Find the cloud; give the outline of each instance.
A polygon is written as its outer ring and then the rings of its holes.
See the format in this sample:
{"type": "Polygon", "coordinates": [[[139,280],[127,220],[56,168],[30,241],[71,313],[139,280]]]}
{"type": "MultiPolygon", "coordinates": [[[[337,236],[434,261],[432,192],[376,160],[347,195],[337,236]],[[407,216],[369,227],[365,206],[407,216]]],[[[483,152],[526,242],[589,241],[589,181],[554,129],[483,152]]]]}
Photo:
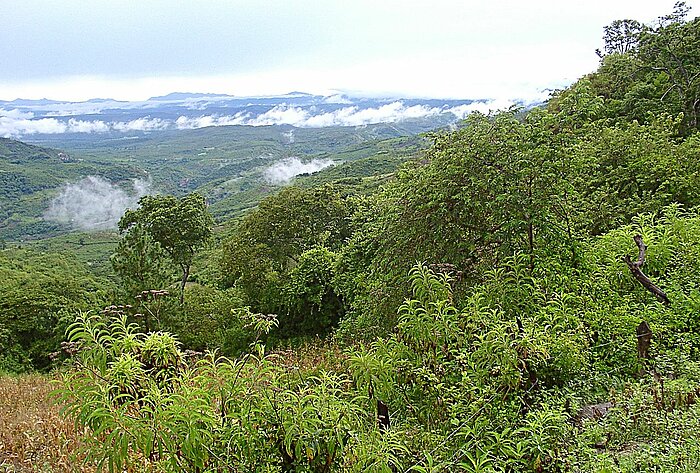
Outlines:
{"type": "Polygon", "coordinates": [[[7,138],[39,133],[52,134],[67,132],[67,124],[56,119],[52,118],[46,118],[35,120],[24,118],[15,118],[8,116],[0,116],[0,136],[7,138]]]}
{"type": "Polygon", "coordinates": [[[71,118],[67,121],[62,121],[55,118],[51,118],[31,119],[35,115],[31,112],[23,112],[17,109],[9,110],[0,109],[0,136],[5,137],[20,137],[24,135],[38,134],[83,133],[99,133],[109,131],[110,127],[107,123],[98,120],[90,121],[80,120],[71,118]]]}
{"type": "Polygon", "coordinates": [[[290,130],[287,132],[282,134],[283,138],[287,141],[288,144],[293,144],[295,141],[294,130],[290,130]]]}
{"type": "Polygon", "coordinates": [[[73,133],[101,133],[108,132],[110,129],[109,125],[104,122],[99,120],[87,121],[75,119],[70,118],[68,122],[67,131],[73,133]]]}
{"type": "Polygon", "coordinates": [[[339,125],[344,126],[355,126],[389,122],[399,122],[408,119],[422,118],[439,115],[443,111],[439,108],[435,107],[427,107],[423,105],[418,105],[407,107],[401,101],[398,101],[375,108],[358,109],[357,107],[347,107],[336,111],[318,115],[311,117],[307,123],[307,126],[316,127],[339,125]]]}
{"type": "Polygon", "coordinates": [[[335,164],[331,159],[314,159],[307,162],[302,162],[298,157],[291,157],[282,160],[274,164],[265,170],[264,175],[266,181],[272,184],[283,184],[288,182],[294,177],[303,174],[312,174],[335,164]]]}
{"type": "Polygon", "coordinates": [[[61,117],[66,117],[78,115],[88,115],[99,114],[106,110],[122,108],[126,106],[126,102],[119,102],[112,100],[105,100],[97,102],[92,101],[88,102],[76,102],[58,103],[46,105],[30,105],[25,107],[36,111],[46,115],[61,117]]]}
{"type": "Polygon", "coordinates": [[[263,126],[285,124],[300,126],[310,118],[310,113],[299,107],[295,107],[283,105],[276,106],[254,119],[249,120],[246,124],[253,126],[263,126]]]}
{"type": "Polygon", "coordinates": [[[489,101],[481,101],[473,102],[469,104],[456,106],[448,109],[445,111],[453,114],[459,119],[463,119],[471,113],[476,112],[487,114],[490,112],[498,110],[505,110],[515,105],[515,102],[508,100],[491,100],[489,101]]]}
{"type": "Polygon", "coordinates": [[[330,104],[347,104],[349,105],[353,103],[353,102],[343,95],[341,94],[336,94],[334,95],[328,96],[324,98],[324,102],[330,104]]]}
{"type": "Polygon", "coordinates": [[[23,111],[18,109],[14,109],[8,110],[0,108],[0,116],[15,119],[30,119],[34,117],[34,113],[27,111],[23,111]]]}
{"type": "Polygon", "coordinates": [[[240,112],[232,116],[204,115],[197,117],[191,117],[181,116],[174,122],[174,126],[178,129],[192,129],[216,126],[245,125],[250,116],[246,113],[240,112]]]}
{"type": "MultiPolygon", "coordinates": [[[[232,115],[202,115],[194,117],[182,115],[175,119],[143,117],[129,121],[109,122],[99,120],[61,119],[52,117],[35,119],[33,112],[26,112],[16,109],[8,110],[0,109],[0,137],[18,137],[34,134],[132,132],[137,131],[146,132],[173,129],[181,130],[223,126],[242,125],[254,126],[289,125],[304,128],[317,128],[335,126],[360,126],[379,123],[394,123],[409,119],[427,118],[449,113],[460,119],[475,111],[485,113],[510,107],[515,103],[510,100],[500,100],[480,101],[448,108],[419,105],[406,106],[403,101],[399,100],[379,106],[364,108],[357,106],[349,106],[326,112],[321,112],[314,106],[303,107],[286,104],[277,105],[256,116],[242,110],[232,115]]],[[[291,144],[295,141],[293,135],[285,136],[291,144]]]]}
{"type": "Polygon", "coordinates": [[[437,107],[427,107],[423,105],[406,106],[401,100],[373,108],[366,108],[362,109],[356,106],[346,107],[330,112],[313,114],[308,111],[296,106],[278,105],[254,119],[248,120],[245,124],[254,126],[286,124],[301,127],[357,126],[380,123],[395,122],[413,118],[422,118],[439,115],[445,111],[437,107]]]}
{"type": "Polygon", "coordinates": [[[44,215],[45,219],[69,224],[78,229],[90,231],[116,228],[117,223],[127,208],[135,208],[139,198],[150,192],[150,182],[139,179],[133,180],[132,187],[128,192],[104,179],[96,176],[87,176],[78,182],[65,185],[58,196],[54,198],[44,215]]]}
{"type": "Polygon", "coordinates": [[[171,121],[157,118],[151,118],[148,116],[128,121],[130,122],[117,122],[111,123],[111,128],[116,131],[124,132],[135,131],[147,131],[164,130],[171,127],[171,121]]]}

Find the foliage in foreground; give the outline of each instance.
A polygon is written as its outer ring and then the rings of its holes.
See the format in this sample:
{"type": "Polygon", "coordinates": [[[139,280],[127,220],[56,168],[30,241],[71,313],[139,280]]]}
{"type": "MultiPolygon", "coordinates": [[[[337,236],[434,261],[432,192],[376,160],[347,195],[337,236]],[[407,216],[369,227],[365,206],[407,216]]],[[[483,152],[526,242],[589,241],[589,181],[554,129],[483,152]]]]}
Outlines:
{"type": "MultiPolygon", "coordinates": [[[[69,338],[82,346],[79,361],[80,370],[74,371],[65,378],[61,393],[63,401],[68,403],[68,412],[81,425],[88,427],[91,457],[115,472],[140,462],[169,471],[322,471],[339,463],[349,463],[356,472],[364,469],[369,461],[378,463],[373,471],[387,471],[388,453],[381,451],[381,441],[368,457],[356,458],[342,456],[348,446],[367,437],[378,437],[377,428],[372,428],[374,416],[366,414],[356,395],[347,389],[350,380],[342,374],[326,373],[308,374],[282,365],[260,345],[255,344],[249,354],[237,360],[217,358],[213,353],[198,361],[186,362],[175,338],[165,333],[139,334],[121,318],[107,324],[98,317],[85,315],[73,326],[69,338]]],[[[258,333],[268,330],[277,321],[260,316],[250,316],[258,333]]]]}
{"type": "MultiPolygon", "coordinates": [[[[386,338],[347,349],[342,364],[333,370],[292,365],[254,341],[248,353],[234,360],[209,355],[190,360],[173,336],[163,333],[141,334],[122,317],[111,320],[84,314],[69,332],[70,340],[80,346],[76,368],[65,376],[60,393],[68,413],[87,429],[90,458],[116,471],[136,465],[168,471],[269,471],[293,472],[411,471],[418,472],[531,471],[627,471],[671,464],[652,452],[661,447],[674,462],[689,471],[698,455],[691,432],[700,425],[696,400],[700,393],[698,288],[700,277],[692,270],[700,265],[700,217],[670,206],[657,221],[649,215],[638,218],[635,225],[614,231],[586,245],[579,268],[554,267],[551,271],[531,272],[528,256],[512,258],[506,268],[492,271],[457,308],[450,278],[417,264],[410,273],[412,296],[398,308],[396,330],[386,338]],[[618,257],[634,251],[631,235],[641,233],[649,245],[645,270],[662,284],[673,304],[664,307],[634,281],[618,257]],[[652,361],[638,360],[635,329],[641,320],[647,320],[654,334],[652,361]],[[601,419],[580,416],[585,404],[610,401],[608,414],[601,419]],[[382,429],[376,422],[378,400],[389,407],[391,427],[382,429]],[[660,432],[679,443],[658,445],[653,435],[660,432]]],[[[275,318],[248,314],[258,338],[275,324],[275,318]]]]}

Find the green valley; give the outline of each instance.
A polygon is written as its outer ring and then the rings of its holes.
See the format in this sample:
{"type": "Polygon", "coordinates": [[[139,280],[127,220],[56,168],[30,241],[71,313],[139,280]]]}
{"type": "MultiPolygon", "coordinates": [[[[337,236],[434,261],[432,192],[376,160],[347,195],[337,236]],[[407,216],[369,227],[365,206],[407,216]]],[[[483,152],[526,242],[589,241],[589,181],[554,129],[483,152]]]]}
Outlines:
{"type": "MultiPolygon", "coordinates": [[[[343,97],[319,98],[309,107],[276,104],[256,117],[220,108],[212,126],[184,129],[192,118],[153,114],[128,133],[111,108],[94,112],[90,134],[84,117],[63,123],[65,133],[35,133],[27,142],[0,140],[0,399],[0,466],[13,471],[350,473],[691,472],[700,471],[700,67],[700,18],[691,19],[683,2],[651,23],[618,20],[605,27],[599,67],[540,104],[465,114],[464,120],[448,122],[458,104],[395,102],[363,108],[343,97]],[[383,106],[402,111],[407,119],[366,124],[383,106]],[[307,125],[260,124],[272,115],[307,125]],[[361,125],[314,127],[318,121],[348,122],[350,117],[361,125]],[[53,408],[38,407],[50,396],[53,408]]],[[[187,94],[173,94],[157,100],[195,100],[187,94]]],[[[312,100],[308,94],[292,93],[283,100],[312,100]]]]}

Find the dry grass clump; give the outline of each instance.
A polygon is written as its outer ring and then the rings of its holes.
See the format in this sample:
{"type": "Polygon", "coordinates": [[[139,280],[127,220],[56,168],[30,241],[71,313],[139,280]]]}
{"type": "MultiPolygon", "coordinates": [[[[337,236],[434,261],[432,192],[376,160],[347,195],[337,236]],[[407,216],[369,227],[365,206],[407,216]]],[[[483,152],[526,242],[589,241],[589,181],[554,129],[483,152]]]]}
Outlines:
{"type": "Polygon", "coordinates": [[[315,340],[298,346],[290,347],[279,347],[272,350],[273,359],[276,364],[290,369],[296,369],[308,373],[323,371],[345,372],[345,364],[347,357],[340,346],[336,342],[328,341],[315,340]]]}
{"type": "Polygon", "coordinates": [[[76,431],[74,424],[60,415],[60,407],[53,403],[50,393],[53,388],[47,375],[27,374],[18,376],[10,376],[0,375],[0,472],[93,472],[96,468],[83,465],[83,457],[78,454],[80,433],[76,431]]]}

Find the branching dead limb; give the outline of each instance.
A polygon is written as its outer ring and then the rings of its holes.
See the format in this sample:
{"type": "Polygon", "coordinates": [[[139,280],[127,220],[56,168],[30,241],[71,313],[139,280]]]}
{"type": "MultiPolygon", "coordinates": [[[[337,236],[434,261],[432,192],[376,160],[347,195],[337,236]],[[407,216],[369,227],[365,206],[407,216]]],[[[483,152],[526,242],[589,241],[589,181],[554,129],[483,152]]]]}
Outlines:
{"type": "Polygon", "coordinates": [[[642,284],[642,286],[655,295],[657,299],[665,305],[670,306],[670,301],[664,291],[663,291],[657,286],[642,272],[641,267],[643,266],[645,259],[647,246],[644,243],[641,235],[637,234],[633,238],[639,249],[639,255],[637,261],[632,261],[630,257],[626,255],[622,258],[629,268],[634,278],[642,284]]]}

